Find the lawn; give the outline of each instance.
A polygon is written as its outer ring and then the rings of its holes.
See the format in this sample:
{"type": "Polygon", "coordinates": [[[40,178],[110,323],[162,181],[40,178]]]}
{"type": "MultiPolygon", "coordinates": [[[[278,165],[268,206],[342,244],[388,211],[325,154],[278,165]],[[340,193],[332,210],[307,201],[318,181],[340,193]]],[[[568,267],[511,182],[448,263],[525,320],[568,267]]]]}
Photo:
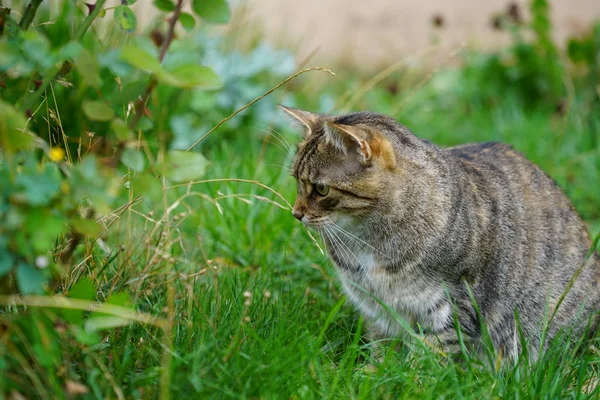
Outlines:
{"type": "MultiPolygon", "coordinates": [[[[338,398],[476,399],[487,398],[599,398],[600,353],[597,344],[576,349],[557,341],[531,366],[524,356],[513,365],[489,351],[480,358],[466,352],[453,358],[412,339],[399,346],[394,337],[382,345],[383,357],[373,358],[373,345],[364,338],[365,323],[343,294],[333,265],[322,251],[323,245],[290,214],[296,186],[288,171],[298,134],[274,105],[280,102],[320,112],[339,112],[348,106],[346,93],[359,93],[371,79],[343,69],[333,76],[321,71],[309,71],[228,120],[194,148],[194,158],[171,152],[187,148],[219,121],[299,70],[284,68],[288,54],[261,49],[243,52],[211,45],[213,37],[200,31],[181,38],[171,47],[173,72],[190,57],[189,45],[202,47],[202,61],[221,75],[222,89],[192,90],[168,87],[175,81],[158,67],[140,76],[135,59],[119,63],[111,49],[120,33],[110,30],[109,40],[83,44],[98,51],[99,76],[108,83],[93,90],[93,76],[80,73],[70,75],[78,91],[56,83],[29,126],[42,139],[55,134],[74,161],[46,159],[43,145],[32,162],[26,154],[12,170],[13,154],[2,148],[0,184],[28,187],[26,180],[11,180],[4,175],[36,176],[27,163],[60,172],[63,185],[55,191],[35,181],[41,193],[53,197],[46,202],[25,191],[26,205],[0,201],[0,250],[11,249],[13,257],[41,268],[36,254],[48,254],[52,265],[44,271],[43,292],[25,283],[22,264],[13,267],[15,278],[3,283],[0,302],[0,398],[219,398],[293,399],[338,398]],[[126,106],[137,98],[120,102],[104,92],[125,93],[105,76],[121,75],[144,90],[149,76],[158,78],[157,88],[149,97],[149,112],[132,126],[126,106]],[[69,227],[40,236],[49,245],[23,251],[52,220],[62,218],[69,227]],[[112,107],[114,116],[98,118],[98,109],[81,108],[83,103],[96,97],[112,107]],[[112,150],[125,143],[120,163],[104,168],[112,150]],[[81,144],[95,139],[86,132],[96,132],[109,144],[101,148],[81,144]],[[115,127],[122,118],[131,129],[124,140],[115,127]],[[66,202],[87,189],[73,207],[66,202]],[[16,227],[27,232],[21,241],[16,227]],[[13,297],[30,289],[28,297],[13,297]],[[27,222],[20,226],[14,214],[27,222]]],[[[443,146],[494,140],[509,143],[543,168],[563,188],[594,234],[600,231],[600,151],[596,121],[583,83],[568,94],[560,93],[561,109],[542,101],[534,104],[516,88],[499,91],[492,83],[484,87],[474,70],[496,71],[476,63],[467,51],[458,66],[441,67],[430,74],[396,71],[353,100],[352,110],[370,110],[392,115],[419,136],[443,146]]],[[[133,37],[127,44],[146,51],[151,42],[133,37]]],[[[20,103],[7,92],[2,93],[2,105],[20,103]]],[[[507,77],[499,72],[486,78],[500,82],[507,77]]],[[[59,34],[43,26],[50,42],[59,34]]]]}

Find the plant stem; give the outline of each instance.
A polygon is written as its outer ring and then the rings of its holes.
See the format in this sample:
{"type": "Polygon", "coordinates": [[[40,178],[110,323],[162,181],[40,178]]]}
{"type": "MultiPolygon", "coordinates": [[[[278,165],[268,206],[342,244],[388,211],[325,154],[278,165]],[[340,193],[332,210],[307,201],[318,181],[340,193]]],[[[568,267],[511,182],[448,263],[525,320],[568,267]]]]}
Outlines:
{"type": "Polygon", "coordinates": [[[3,35],[6,22],[6,20],[10,14],[11,11],[10,8],[4,7],[0,4],[0,37],[3,35]]]}
{"type": "Polygon", "coordinates": [[[19,27],[23,30],[26,31],[33,20],[38,8],[42,1],[43,0],[31,0],[26,9],[19,23],[19,27]]]}
{"type": "MultiPolygon", "coordinates": [[[[36,91],[30,96],[26,95],[17,102],[17,106],[20,110],[24,111],[31,109],[36,100],[44,93],[50,83],[54,80],[69,73],[72,68],[70,61],[65,61],[62,65],[53,67],[44,77],[42,82],[36,91]]],[[[75,40],[81,40],[82,38],[102,9],[102,7],[107,0],[97,0],[95,8],[85,19],[81,25],[80,25],[75,34],[75,40]]]]}
{"type": "MultiPolygon", "coordinates": [[[[150,95],[158,83],[155,77],[152,77],[149,82],[143,95],[135,104],[133,117],[129,124],[129,128],[133,130],[138,124],[142,116],[143,116],[146,104],[150,95]]],[[[172,16],[169,20],[167,35],[160,49],[159,56],[159,61],[162,63],[173,39],[175,27],[181,12],[183,4],[183,0],[178,0],[172,16]]]]}
{"type": "Polygon", "coordinates": [[[94,9],[89,14],[83,22],[78,28],[75,34],[75,40],[80,40],[84,35],[92,23],[101,11],[104,4],[107,0],[97,0],[94,9]]]}

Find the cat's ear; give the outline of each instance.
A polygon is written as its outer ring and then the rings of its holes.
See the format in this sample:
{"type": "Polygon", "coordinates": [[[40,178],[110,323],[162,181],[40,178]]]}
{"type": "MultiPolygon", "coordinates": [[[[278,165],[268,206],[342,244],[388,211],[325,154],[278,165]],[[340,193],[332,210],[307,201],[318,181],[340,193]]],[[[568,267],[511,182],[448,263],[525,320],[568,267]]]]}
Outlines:
{"type": "Polygon", "coordinates": [[[297,122],[302,126],[306,128],[306,135],[309,135],[319,119],[319,115],[310,112],[288,107],[281,105],[277,105],[290,116],[291,116],[293,120],[297,122]]]}
{"type": "Polygon", "coordinates": [[[364,164],[369,164],[373,156],[373,152],[367,140],[367,133],[355,126],[338,124],[331,122],[326,122],[325,125],[326,138],[328,142],[346,154],[351,150],[357,150],[361,156],[364,164]]]}

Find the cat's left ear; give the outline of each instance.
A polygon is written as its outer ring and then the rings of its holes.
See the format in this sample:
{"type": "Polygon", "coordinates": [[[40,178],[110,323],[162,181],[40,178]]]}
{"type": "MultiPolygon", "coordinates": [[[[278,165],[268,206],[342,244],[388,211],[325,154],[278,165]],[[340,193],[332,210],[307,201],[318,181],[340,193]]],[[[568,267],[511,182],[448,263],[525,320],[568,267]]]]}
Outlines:
{"type": "Polygon", "coordinates": [[[319,118],[319,115],[310,112],[284,106],[280,104],[278,106],[296,121],[306,128],[306,137],[310,134],[314,128],[319,118]]]}
{"type": "Polygon", "coordinates": [[[367,140],[368,136],[366,132],[357,126],[344,125],[331,122],[326,122],[325,124],[326,140],[334,146],[346,154],[356,149],[361,156],[363,164],[368,164],[371,162],[373,155],[372,149],[367,140]]]}

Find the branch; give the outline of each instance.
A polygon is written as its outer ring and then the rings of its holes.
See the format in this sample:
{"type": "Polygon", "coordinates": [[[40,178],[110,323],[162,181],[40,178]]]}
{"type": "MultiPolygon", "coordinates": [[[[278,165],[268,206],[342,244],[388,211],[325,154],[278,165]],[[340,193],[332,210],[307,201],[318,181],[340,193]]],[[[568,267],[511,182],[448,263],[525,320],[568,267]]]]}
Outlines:
{"type": "Polygon", "coordinates": [[[26,9],[19,24],[19,26],[23,31],[27,30],[29,26],[33,20],[38,8],[42,1],[43,0],[31,0],[26,9]]]}
{"type": "Polygon", "coordinates": [[[9,7],[3,7],[0,3],[0,38],[3,34],[6,21],[9,16],[11,11],[9,7]]]}
{"type": "MultiPolygon", "coordinates": [[[[129,125],[129,129],[135,129],[144,113],[148,99],[150,95],[158,83],[155,77],[152,77],[149,82],[143,95],[135,104],[134,109],[134,115],[129,125]]],[[[161,46],[159,56],[159,61],[162,63],[173,39],[175,27],[181,12],[184,0],[178,0],[172,16],[169,20],[169,23],[167,35],[161,46]]]]}
{"type": "MultiPolygon", "coordinates": [[[[48,86],[52,81],[68,74],[72,68],[71,62],[67,60],[60,66],[52,68],[44,77],[42,82],[35,92],[30,96],[28,96],[18,102],[22,105],[17,107],[23,111],[31,109],[35,101],[44,93],[48,86]]],[[[94,10],[86,17],[75,33],[75,40],[80,40],[82,38],[102,9],[102,7],[107,0],[97,0],[94,10]]]]}

